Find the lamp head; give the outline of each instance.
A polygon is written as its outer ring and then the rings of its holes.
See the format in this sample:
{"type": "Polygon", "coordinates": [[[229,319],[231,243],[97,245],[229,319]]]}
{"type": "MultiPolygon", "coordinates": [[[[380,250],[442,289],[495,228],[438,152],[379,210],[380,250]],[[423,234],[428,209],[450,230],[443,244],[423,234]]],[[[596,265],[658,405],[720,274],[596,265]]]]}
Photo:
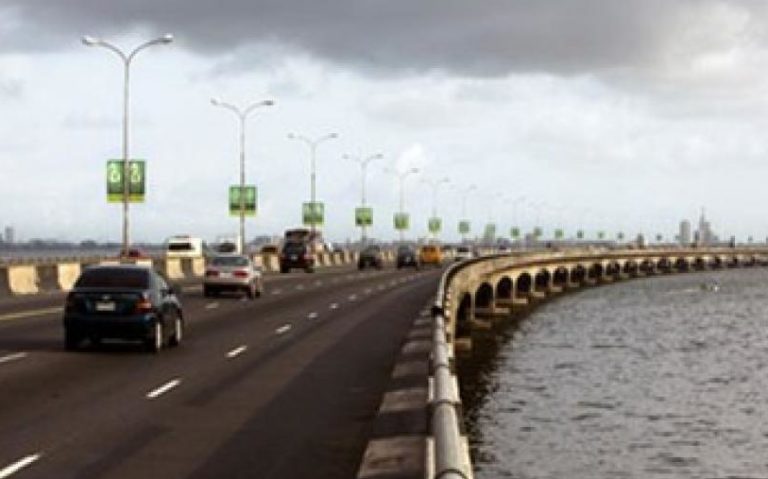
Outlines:
{"type": "Polygon", "coordinates": [[[161,43],[166,44],[173,42],[174,38],[174,36],[172,34],[168,33],[164,35],[159,39],[160,44],[161,43]]]}
{"type": "Polygon", "coordinates": [[[81,38],[81,41],[84,45],[89,46],[93,46],[99,43],[100,40],[92,36],[86,35],[81,38]]]}
{"type": "Polygon", "coordinates": [[[211,104],[215,106],[217,106],[221,105],[221,100],[217,97],[212,97],[210,100],[211,104]]]}

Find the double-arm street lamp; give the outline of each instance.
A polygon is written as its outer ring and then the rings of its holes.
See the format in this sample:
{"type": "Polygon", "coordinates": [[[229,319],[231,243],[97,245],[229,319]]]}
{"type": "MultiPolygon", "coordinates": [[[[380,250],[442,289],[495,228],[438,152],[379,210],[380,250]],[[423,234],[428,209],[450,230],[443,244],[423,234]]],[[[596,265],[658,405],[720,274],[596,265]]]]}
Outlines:
{"type": "Polygon", "coordinates": [[[311,174],[310,190],[311,212],[311,228],[312,236],[314,236],[316,231],[317,212],[316,195],[316,151],[319,145],[325,141],[338,138],[338,133],[331,133],[320,137],[313,140],[299,134],[289,133],[287,138],[300,141],[306,144],[310,150],[311,174]]]}
{"type": "Polygon", "coordinates": [[[275,103],[271,100],[265,100],[253,103],[244,108],[240,108],[232,104],[222,101],[217,98],[212,98],[211,103],[215,106],[223,108],[230,111],[236,115],[239,121],[240,139],[240,172],[239,215],[240,226],[239,239],[239,246],[241,254],[246,254],[245,245],[245,212],[246,207],[245,202],[246,198],[245,189],[245,138],[246,122],[247,118],[257,107],[270,106],[275,103]]]}
{"type": "MultiPolygon", "coordinates": [[[[361,207],[366,209],[366,188],[367,166],[373,161],[385,157],[380,152],[366,157],[355,156],[347,154],[342,156],[346,159],[350,159],[358,163],[361,167],[362,182],[361,187],[361,207]]],[[[361,224],[361,243],[364,245],[367,239],[366,232],[367,225],[364,218],[361,224]]]]}
{"type": "Polygon", "coordinates": [[[130,67],[135,56],[141,51],[153,45],[170,44],[173,40],[173,35],[168,34],[148,41],[138,46],[128,53],[126,53],[116,46],[102,39],[86,36],[81,37],[82,43],[87,46],[102,47],[115,53],[122,61],[124,68],[123,111],[123,172],[122,176],[123,184],[123,220],[122,243],[122,254],[127,255],[130,244],[129,229],[129,178],[130,174],[129,167],[129,93],[130,67]]]}

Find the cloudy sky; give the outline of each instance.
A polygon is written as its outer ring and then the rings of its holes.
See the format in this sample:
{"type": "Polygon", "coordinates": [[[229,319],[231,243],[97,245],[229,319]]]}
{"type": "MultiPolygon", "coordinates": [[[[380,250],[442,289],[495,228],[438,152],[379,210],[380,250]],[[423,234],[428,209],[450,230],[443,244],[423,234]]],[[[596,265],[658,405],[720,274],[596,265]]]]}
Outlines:
{"type": "Polygon", "coordinates": [[[674,234],[681,218],[695,219],[703,206],[720,234],[768,236],[768,187],[768,3],[755,1],[659,0],[438,0],[222,0],[215,2],[199,0],[2,0],[0,10],[0,225],[14,225],[20,238],[120,240],[121,207],[105,202],[105,161],[121,155],[122,73],[119,59],[108,50],[83,46],[79,38],[88,33],[128,49],[164,33],[174,33],[175,43],[141,51],[132,66],[131,156],[148,160],[148,201],[131,209],[133,238],[158,242],[171,234],[190,233],[212,239],[237,232],[237,221],[227,215],[227,187],[238,181],[237,121],[232,114],[209,104],[212,95],[240,105],[271,98],[276,106],[260,109],[248,121],[246,177],[260,187],[260,213],[248,223],[249,235],[277,233],[300,222],[300,204],[309,197],[309,150],[286,136],[290,131],[314,138],[335,131],[340,137],[318,148],[318,198],[326,203],[326,235],[337,240],[357,237],[352,211],[360,200],[361,169],[343,155],[385,155],[369,167],[368,198],[374,209],[373,237],[395,238],[391,217],[398,205],[398,186],[390,170],[420,169],[421,174],[406,180],[406,208],[413,217],[411,236],[424,236],[432,204],[432,189],[422,181],[450,178],[451,184],[438,190],[438,213],[445,221],[444,239],[456,239],[464,189],[478,185],[466,198],[466,210],[476,232],[490,220],[504,233],[514,224],[575,229],[674,234]]]}

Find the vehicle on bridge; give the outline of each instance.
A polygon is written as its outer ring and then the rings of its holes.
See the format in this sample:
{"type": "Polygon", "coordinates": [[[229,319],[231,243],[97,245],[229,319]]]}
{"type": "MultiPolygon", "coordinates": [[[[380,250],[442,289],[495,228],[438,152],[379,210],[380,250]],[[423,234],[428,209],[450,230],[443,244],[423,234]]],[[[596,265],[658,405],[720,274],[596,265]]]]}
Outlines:
{"type": "Polygon", "coordinates": [[[289,241],[283,244],[279,257],[280,273],[288,273],[294,268],[302,269],[308,273],[314,272],[316,260],[316,256],[309,243],[305,242],[289,241]]]}
{"type": "Polygon", "coordinates": [[[396,267],[400,269],[407,266],[410,266],[418,269],[419,267],[418,255],[413,247],[406,245],[400,245],[397,250],[396,263],[396,267]]]}
{"type": "Polygon", "coordinates": [[[142,342],[149,351],[157,352],[166,345],[177,346],[182,340],[184,326],[182,306],[178,296],[178,289],[172,286],[158,273],[148,267],[124,264],[123,265],[95,266],[85,269],[76,281],[72,290],[67,296],[63,320],[66,350],[76,350],[85,338],[93,345],[98,345],[105,339],[137,340],[142,342]]]}
{"type": "Polygon", "coordinates": [[[439,246],[435,245],[425,245],[420,248],[419,255],[419,261],[420,265],[430,265],[441,266],[443,259],[443,255],[441,250],[439,246]]]}
{"type": "Polygon", "coordinates": [[[203,296],[209,297],[225,291],[243,292],[250,300],[262,295],[263,290],[263,282],[261,269],[255,266],[253,262],[249,257],[237,254],[219,254],[209,259],[203,281],[203,296]]]}
{"type": "Polygon", "coordinates": [[[456,252],[454,257],[456,261],[461,261],[474,258],[475,254],[472,249],[468,246],[461,245],[456,248],[456,252]]]}
{"type": "Polygon", "coordinates": [[[206,247],[204,241],[200,238],[192,237],[188,235],[171,236],[167,241],[165,254],[166,258],[200,258],[204,256],[206,247]]]}
{"type": "Polygon", "coordinates": [[[358,258],[357,266],[359,270],[361,270],[367,267],[372,267],[378,269],[383,269],[383,254],[380,246],[376,245],[369,245],[362,250],[358,258]]]}

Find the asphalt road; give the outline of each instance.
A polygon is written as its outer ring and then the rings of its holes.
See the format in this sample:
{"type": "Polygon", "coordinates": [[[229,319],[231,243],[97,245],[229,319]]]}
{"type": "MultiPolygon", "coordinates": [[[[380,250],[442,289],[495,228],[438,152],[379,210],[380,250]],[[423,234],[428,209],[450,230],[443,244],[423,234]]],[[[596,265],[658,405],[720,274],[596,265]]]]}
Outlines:
{"type": "Polygon", "coordinates": [[[299,273],[266,278],[264,296],[251,302],[237,297],[203,298],[199,287],[186,286],[183,299],[187,324],[183,345],[156,355],[145,353],[139,345],[111,344],[75,353],[64,351],[60,319],[63,294],[0,301],[0,478],[338,478],[354,478],[367,442],[369,430],[398,353],[414,319],[437,289],[438,270],[368,271],[361,273],[349,268],[336,268],[310,275],[299,273]]]}

